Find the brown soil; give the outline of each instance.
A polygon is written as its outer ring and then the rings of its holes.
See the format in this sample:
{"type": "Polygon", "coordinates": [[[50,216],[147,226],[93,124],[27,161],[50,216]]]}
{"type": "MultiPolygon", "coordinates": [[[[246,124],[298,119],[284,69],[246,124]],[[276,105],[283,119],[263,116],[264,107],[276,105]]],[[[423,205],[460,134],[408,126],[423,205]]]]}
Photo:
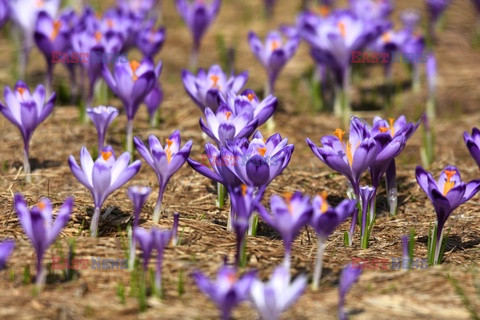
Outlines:
{"type": "MultiPolygon", "coordinates": [[[[215,185],[186,165],[173,177],[167,189],[164,200],[167,213],[160,222],[161,227],[172,226],[171,212],[181,212],[182,245],[166,249],[163,278],[165,290],[163,301],[149,297],[147,311],[140,314],[137,300],[129,296],[130,276],[126,270],[80,270],[77,279],[66,282],[59,281],[61,273],[56,271],[57,278],[49,281],[39,296],[32,295],[33,285],[22,285],[23,271],[27,264],[34,275],[34,252],[23,232],[13,209],[13,193],[22,192],[31,206],[44,196],[50,197],[57,209],[69,194],[75,197],[74,213],[58,242],[47,252],[46,263],[60,251],[66,252],[68,239],[75,238],[77,258],[102,257],[119,259],[125,256],[123,245],[132,209],[124,187],[108,198],[103,210],[114,209],[100,224],[100,238],[91,240],[87,232],[93,209],[91,195],[73,177],[66,161],[71,153],[78,159],[81,146],[96,146],[96,134],[93,125],[79,125],[76,106],[58,105],[53,114],[38,128],[31,145],[33,184],[25,184],[21,166],[21,140],[16,128],[0,116],[1,155],[0,188],[0,205],[3,217],[0,221],[0,238],[15,237],[17,244],[6,270],[0,272],[0,319],[160,318],[165,319],[214,319],[218,315],[215,307],[196,287],[189,275],[196,268],[213,276],[226,256],[233,260],[236,237],[225,230],[227,209],[220,210],[215,207],[215,185]],[[126,286],[126,304],[122,304],[116,294],[119,284],[126,286]],[[180,272],[185,276],[185,293],[179,297],[177,285],[180,272]]],[[[447,222],[449,233],[444,263],[440,266],[406,272],[390,270],[366,270],[348,296],[347,305],[354,319],[470,319],[469,308],[480,313],[480,278],[478,270],[480,231],[477,214],[480,204],[477,197],[456,211],[447,222]],[[449,277],[457,280],[464,294],[455,289],[449,277]]],[[[329,239],[324,262],[324,274],[319,293],[308,290],[285,315],[285,319],[336,319],[339,271],[355,256],[374,258],[401,256],[401,236],[416,228],[415,257],[426,257],[426,235],[435,218],[433,207],[415,182],[414,170],[420,159],[421,129],[412,138],[397,163],[400,195],[400,206],[397,218],[388,218],[385,198],[378,199],[379,215],[367,250],[360,250],[357,237],[353,247],[343,247],[342,238],[350,223],[343,224],[329,239]]],[[[447,13],[446,30],[441,33],[435,52],[439,63],[438,107],[440,118],[436,127],[436,161],[431,169],[437,176],[447,163],[460,166],[465,181],[479,177],[479,171],[464,145],[462,133],[479,124],[480,116],[477,106],[480,96],[477,88],[480,53],[471,47],[475,19],[474,10],[469,1],[454,1],[447,13]]],[[[312,195],[326,188],[333,203],[345,197],[346,186],[344,177],[333,173],[312,154],[304,141],[307,136],[317,142],[321,136],[332,132],[340,123],[328,114],[312,112],[306,87],[291,88],[311,63],[306,45],[302,44],[300,51],[283,72],[277,89],[282,108],[275,117],[278,131],[296,145],[291,165],[268,189],[266,200],[272,193],[299,190],[312,195]]],[[[142,108],[135,121],[135,134],[145,140],[150,133],[164,140],[175,128],[181,131],[183,141],[194,140],[191,158],[200,159],[204,143],[198,123],[200,112],[185,93],[180,78],[180,71],[188,62],[190,37],[170,2],[165,1],[165,21],[168,28],[167,42],[159,57],[165,63],[162,78],[166,98],[161,110],[162,122],[157,129],[149,129],[146,111],[142,108]]],[[[280,23],[293,22],[298,3],[282,2],[273,21],[267,23],[262,18],[258,1],[225,1],[220,16],[204,39],[200,60],[201,67],[218,62],[215,34],[223,35],[228,45],[237,45],[237,68],[251,71],[248,86],[260,91],[265,78],[263,71],[250,52],[246,42],[246,33],[250,28],[263,34],[280,23]]],[[[265,279],[282,260],[283,250],[280,238],[262,222],[260,236],[248,239],[249,268],[256,268],[265,279]]],[[[303,232],[294,244],[292,266],[294,274],[312,274],[316,246],[312,229],[303,232]]],[[[425,90],[415,94],[408,88],[396,96],[391,116],[405,115],[415,121],[425,108],[425,90]]],[[[108,143],[121,153],[126,119],[122,113],[107,133],[108,143]]],[[[30,60],[28,84],[32,87],[43,80],[44,60],[35,49],[30,60]]],[[[15,80],[9,72],[14,50],[6,50],[0,61],[0,84],[13,86],[15,80]]],[[[141,171],[129,185],[147,185],[156,190],[157,182],[152,170],[144,163],[141,171]]],[[[355,102],[359,103],[361,92],[381,83],[380,68],[371,68],[371,77],[356,86],[355,102]]],[[[143,210],[141,225],[146,228],[155,226],[150,217],[157,194],[155,190],[143,210]]],[[[255,312],[246,303],[234,311],[235,319],[255,319],[255,312]]],[[[413,7],[421,8],[423,2],[410,0],[398,3],[395,18],[401,9],[413,7]]],[[[380,111],[360,111],[357,115],[370,119],[377,114],[388,115],[380,111]]],[[[61,67],[57,68],[56,86],[67,79],[61,67]]],[[[406,81],[401,66],[396,66],[396,81],[406,81]]],[[[4,36],[0,41],[1,48],[13,48],[4,36]]],[[[113,100],[110,104],[120,107],[119,100],[113,100]]]]}

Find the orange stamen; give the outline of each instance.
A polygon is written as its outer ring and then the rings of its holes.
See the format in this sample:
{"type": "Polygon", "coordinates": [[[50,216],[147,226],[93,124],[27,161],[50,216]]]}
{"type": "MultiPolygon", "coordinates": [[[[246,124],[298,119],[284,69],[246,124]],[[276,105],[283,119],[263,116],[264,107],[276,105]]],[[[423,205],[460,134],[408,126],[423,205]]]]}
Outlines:
{"type": "Polygon", "coordinates": [[[106,161],[108,161],[111,156],[112,156],[112,152],[108,151],[109,152],[101,152],[102,158],[106,161]]]}
{"type": "Polygon", "coordinates": [[[168,163],[170,163],[173,155],[171,150],[170,148],[173,143],[173,140],[169,139],[166,139],[167,146],[165,150],[165,151],[167,158],[168,163]]]}
{"type": "Polygon", "coordinates": [[[328,195],[326,191],[324,190],[318,195],[322,198],[322,202],[320,210],[321,210],[321,213],[325,213],[328,209],[327,195],[328,195]]]}
{"type": "Polygon", "coordinates": [[[99,42],[100,42],[102,38],[102,33],[100,31],[96,31],[94,35],[94,36],[98,43],[99,42]]]}
{"type": "Polygon", "coordinates": [[[51,40],[55,40],[59,33],[59,31],[62,25],[60,21],[55,21],[53,25],[53,29],[51,34],[50,36],[51,40]]]}
{"type": "Polygon", "coordinates": [[[352,147],[350,142],[348,141],[346,144],[346,154],[349,165],[352,166],[353,158],[352,151],[352,147]]]}
{"type": "Polygon", "coordinates": [[[247,97],[250,102],[252,102],[255,96],[253,93],[249,93],[248,92],[247,97]]]}
{"type": "Polygon", "coordinates": [[[220,80],[219,76],[215,75],[211,75],[210,78],[213,82],[212,88],[216,88],[220,89],[220,86],[218,84],[219,78],[220,80]]]}
{"type": "Polygon", "coordinates": [[[46,207],[46,203],[44,201],[40,201],[37,205],[38,208],[43,211],[43,209],[44,211],[46,207]]]}
{"type": "Polygon", "coordinates": [[[379,127],[379,131],[382,133],[386,133],[389,129],[386,127],[379,127]]]}
{"type": "Polygon", "coordinates": [[[224,114],[226,114],[226,119],[229,120],[230,116],[231,118],[232,112],[228,111],[224,114]]]}
{"type": "Polygon", "coordinates": [[[112,19],[107,19],[106,21],[108,28],[112,28],[114,27],[114,23],[112,19]]]}
{"type": "Polygon", "coordinates": [[[265,156],[266,151],[267,151],[266,147],[262,147],[264,148],[257,148],[257,150],[262,157],[265,156]]]}
{"type": "Polygon", "coordinates": [[[338,26],[341,36],[344,38],[346,37],[346,27],[344,23],[342,22],[338,22],[337,26],[338,26]]]}
{"type": "Polygon", "coordinates": [[[341,143],[343,141],[343,137],[345,133],[344,131],[339,128],[338,128],[334,131],[334,135],[340,140],[341,143]]]}
{"type": "Polygon", "coordinates": [[[325,17],[329,15],[330,14],[330,10],[328,6],[327,6],[322,5],[318,7],[318,12],[320,16],[325,17]]]}
{"type": "Polygon", "coordinates": [[[36,0],[35,5],[37,8],[43,8],[45,4],[46,3],[42,0],[36,0]]]}
{"type": "Polygon", "coordinates": [[[446,180],[447,180],[444,185],[443,195],[446,196],[451,189],[455,186],[455,182],[450,180],[454,177],[452,176],[456,174],[456,170],[445,170],[444,172],[446,176],[446,180]]]}
{"type": "Polygon", "coordinates": [[[391,36],[389,32],[387,32],[383,34],[382,37],[382,41],[386,43],[386,42],[390,42],[391,40],[391,36]]]}
{"type": "Polygon", "coordinates": [[[227,282],[231,285],[233,285],[235,283],[236,279],[236,275],[234,274],[229,274],[227,277],[227,282]]]}
{"type": "Polygon", "coordinates": [[[18,91],[21,96],[23,99],[23,95],[26,90],[25,88],[21,87],[17,87],[17,93],[18,91]]]}
{"type": "Polygon", "coordinates": [[[293,208],[290,202],[292,198],[293,194],[290,192],[285,192],[284,195],[284,197],[287,203],[289,204],[287,205],[288,207],[289,212],[292,216],[293,212],[293,208]]]}
{"type": "Polygon", "coordinates": [[[390,128],[391,133],[392,137],[395,135],[395,130],[394,125],[395,119],[393,118],[389,118],[390,128]]]}
{"type": "Polygon", "coordinates": [[[271,44],[271,50],[273,51],[279,48],[279,42],[276,40],[274,40],[271,44]]]}
{"type": "Polygon", "coordinates": [[[247,193],[247,186],[244,184],[242,184],[241,187],[242,191],[242,195],[245,197],[247,193]]]}
{"type": "Polygon", "coordinates": [[[138,80],[138,76],[135,73],[138,68],[139,68],[140,64],[138,61],[134,60],[133,59],[130,63],[130,67],[131,67],[133,73],[132,78],[133,81],[137,81],[138,80]]]}

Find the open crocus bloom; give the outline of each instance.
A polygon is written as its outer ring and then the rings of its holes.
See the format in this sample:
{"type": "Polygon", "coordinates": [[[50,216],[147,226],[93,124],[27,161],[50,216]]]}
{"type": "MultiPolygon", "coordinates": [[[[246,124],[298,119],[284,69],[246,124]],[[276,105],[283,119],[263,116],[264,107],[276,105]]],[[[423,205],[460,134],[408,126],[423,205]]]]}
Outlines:
{"type": "Polygon", "coordinates": [[[291,277],[288,269],[282,266],[276,268],[268,282],[264,283],[257,279],[254,280],[250,291],[251,299],[261,318],[274,320],[280,318],[281,313],[291,306],[303,293],[305,289],[307,281],[306,277],[302,275],[298,277],[290,284],[291,277]]]}
{"type": "Polygon", "coordinates": [[[139,32],[137,40],[137,46],[142,52],[146,57],[153,59],[156,54],[160,51],[164,43],[166,35],[166,30],[162,27],[155,29],[153,25],[146,27],[139,32]]]}
{"type": "Polygon", "coordinates": [[[308,196],[304,196],[301,192],[298,191],[293,194],[289,193],[285,194],[284,198],[274,194],[271,198],[270,203],[271,214],[260,204],[257,205],[257,209],[261,218],[281,235],[285,248],[285,264],[288,268],[290,264],[291,247],[294,240],[297,236],[301,228],[307,224],[311,220],[312,210],[308,196]]]}
{"type": "Polygon", "coordinates": [[[47,60],[47,64],[51,64],[52,56],[53,52],[56,51],[64,52],[69,45],[70,28],[65,16],[62,16],[61,19],[55,20],[45,11],[41,11],[38,15],[34,37],[36,44],[45,56],[47,60]]]}
{"type": "Polygon", "coordinates": [[[68,222],[73,206],[73,198],[68,198],[59,211],[55,220],[52,220],[52,206],[49,199],[44,198],[35,206],[29,210],[26,202],[21,194],[16,194],[14,200],[14,206],[23,229],[30,240],[36,252],[37,258],[37,284],[41,285],[44,277],[42,260],[45,253],[49,246],[54,242],[68,222]]]}
{"type": "Polygon", "coordinates": [[[260,131],[256,131],[251,142],[246,139],[236,140],[231,142],[227,142],[227,148],[222,148],[222,158],[235,160],[227,163],[229,169],[233,172],[247,185],[257,187],[265,187],[269,185],[273,179],[282,173],[289,164],[294,148],[294,144],[288,144],[288,138],[282,139],[281,134],[274,134],[265,141],[260,131]]]}
{"type": "Polygon", "coordinates": [[[278,103],[277,98],[272,95],[267,96],[264,100],[260,101],[254,91],[250,89],[245,89],[240,95],[236,95],[232,90],[228,94],[228,99],[227,103],[235,112],[235,114],[240,114],[244,111],[248,111],[253,114],[253,118],[258,120],[258,126],[260,126],[266,122],[274,113],[278,103]]]}
{"type": "Polygon", "coordinates": [[[369,137],[365,138],[365,134],[361,132],[362,128],[357,128],[352,120],[349,138],[346,142],[343,137],[345,132],[340,129],[336,129],[333,136],[326,136],[321,139],[322,147],[316,146],[311,140],[307,138],[307,143],[318,158],[332,169],[346,176],[352,185],[355,194],[358,199],[359,193],[359,181],[361,176],[375,160],[378,152],[377,144],[374,139],[369,137]]]}
{"type": "Polygon", "coordinates": [[[180,132],[176,129],[167,140],[164,148],[158,139],[152,135],[149,136],[149,149],[145,146],[141,140],[136,137],[134,139],[135,145],[140,154],[155,172],[159,181],[159,194],[156,207],[154,213],[154,221],[157,223],[160,217],[160,213],[163,196],[164,191],[169,180],[182,166],[186,161],[189,156],[192,145],[192,140],[188,141],[180,150],[181,142],[180,132]]]}
{"type": "Polygon", "coordinates": [[[199,289],[215,303],[221,312],[221,320],[228,320],[233,309],[236,306],[240,303],[247,300],[249,296],[251,285],[256,276],[256,271],[250,271],[240,278],[238,278],[237,271],[234,269],[224,265],[218,272],[217,278],[214,282],[208,278],[202,273],[198,271],[193,273],[194,279],[199,289]]]}
{"type": "Polygon", "coordinates": [[[471,155],[476,162],[480,169],[480,131],[477,127],[472,129],[472,134],[470,135],[466,132],[464,132],[464,140],[469,151],[471,155]]]}
{"type": "Polygon", "coordinates": [[[239,114],[235,114],[233,110],[225,104],[222,104],[217,110],[216,114],[209,108],[205,109],[205,114],[206,122],[202,117],[200,120],[200,126],[205,133],[216,142],[219,147],[224,146],[228,140],[232,140],[236,139],[245,138],[251,135],[258,125],[258,119],[254,119],[252,113],[246,110],[239,114]]]}
{"type": "Polygon", "coordinates": [[[91,236],[96,238],[101,207],[108,196],[127,182],[140,171],[141,161],[138,160],[129,165],[130,159],[130,153],[125,152],[116,160],[113,149],[107,145],[100,153],[98,159],[94,162],[86,147],[82,147],[80,154],[80,158],[81,168],[77,163],[74,157],[71,155],[68,160],[72,172],[79,182],[89,189],[94,200],[95,212],[91,224],[91,236]]]}
{"type": "Polygon", "coordinates": [[[392,138],[402,135],[404,135],[406,139],[409,139],[419,126],[420,122],[415,123],[413,122],[407,122],[406,117],[403,115],[396,119],[392,118],[388,118],[388,121],[383,119],[380,117],[376,116],[373,121],[372,131],[372,135],[376,135],[380,133],[389,133],[392,138]]]}
{"type": "Polygon", "coordinates": [[[425,171],[421,166],[416,167],[416,178],[419,185],[425,192],[433,205],[437,215],[437,233],[435,259],[434,263],[437,264],[441,245],[441,241],[443,237],[443,228],[446,221],[451,214],[456,208],[470,199],[480,190],[480,180],[473,180],[467,183],[461,181],[460,171],[454,166],[446,166],[436,182],[430,172],[425,171]]]}
{"type": "Polygon", "coordinates": [[[203,112],[208,107],[215,111],[216,111],[220,104],[226,101],[227,94],[231,92],[236,95],[245,85],[248,79],[248,72],[244,72],[236,76],[233,74],[229,77],[225,74],[219,65],[212,65],[208,71],[201,69],[198,70],[197,76],[193,75],[189,70],[182,70],[182,80],[186,91],[192,99],[200,108],[203,112]]]}
{"type": "Polygon", "coordinates": [[[263,65],[267,72],[269,80],[269,94],[274,93],[274,84],[280,72],[288,61],[292,58],[299,46],[300,40],[298,36],[294,36],[290,38],[284,43],[282,36],[278,31],[272,31],[267,36],[265,40],[265,45],[263,45],[260,39],[254,32],[250,32],[248,38],[250,47],[253,53],[260,62],[263,65]]]}

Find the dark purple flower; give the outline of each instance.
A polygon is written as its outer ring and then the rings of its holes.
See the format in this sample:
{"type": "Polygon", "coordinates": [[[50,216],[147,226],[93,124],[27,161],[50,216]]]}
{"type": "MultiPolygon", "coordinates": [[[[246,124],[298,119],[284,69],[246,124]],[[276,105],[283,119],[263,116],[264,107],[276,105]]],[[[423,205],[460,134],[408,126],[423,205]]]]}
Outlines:
{"type": "Polygon", "coordinates": [[[13,251],[13,250],[15,246],[15,241],[6,239],[7,240],[0,242],[0,270],[4,268],[9,257],[13,251]]]}
{"type": "Polygon", "coordinates": [[[279,175],[283,172],[290,162],[294,148],[294,144],[288,144],[288,138],[282,139],[281,134],[274,134],[265,141],[260,131],[256,131],[250,143],[245,139],[237,140],[233,142],[227,142],[227,148],[222,148],[221,152],[223,159],[233,159],[226,164],[244,184],[255,187],[266,187],[279,175]]]}
{"type": "Polygon", "coordinates": [[[362,273],[362,269],[358,268],[353,268],[351,264],[348,264],[342,271],[340,278],[339,290],[339,294],[338,315],[340,320],[347,320],[348,317],[344,309],[345,303],[345,299],[348,292],[351,288],[355,282],[357,282],[359,278],[362,273]]]}
{"type": "Polygon", "coordinates": [[[30,240],[36,252],[37,260],[37,285],[42,285],[45,277],[42,261],[45,253],[48,248],[56,239],[69,220],[73,205],[73,198],[67,198],[58,213],[55,221],[52,221],[52,206],[49,198],[43,198],[37,205],[28,210],[27,204],[22,195],[17,193],[14,199],[14,206],[23,229],[30,240]]]}
{"type": "Polygon", "coordinates": [[[284,198],[274,194],[271,198],[270,203],[271,215],[262,204],[257,204],[257,209],[261,218],[270,226],[278,232],[282,238],[285,248],[285,264],[288,268],[290,265],[291,247],[301,228],[308,224],[312,215],[312,208],[309,202],[309,197],[302,194],[302,193],[298,191],[293,194],[287,192],[284,198]]]}
{"type": "MultiPolygon", "coordinates": [[[[313,213],[309,224],[313,227],[317,234],[317,252],[316,261],[313,278],[312,289],[314,290],[318,290],[319,281],[321,277],[323,262],[323,256],[327,238],[332,234],[335,229],[349,217],[353,214],[356,208],[357,200],[344,200],[334,208],[328,205],[326,191],[320,195],[317,195],[312,201],[312,207],[313,213]]],[[[352,219],[356,220],[356,216],[352,219]]]]}
{"type": "Polygon", "coordinates": [[[24,169],[26,173],[26,178],[30,183],[29,144],[34,131],[52,112],[56,99],[56,95],[54,92],[45,103],[45,90],[43,85],[38,85],[34,93],[32,95],[26,84],[22,81],[18,81],[15,86],[13,92],[7,85],[4,90],[5,105],[0,102],[0,112],[13,124],[21,131],[24,144],[24,169]]]}
{"type": "Polygon", "coordinates": [[[478,128],[474,127],[472,130],[472,134],[470,135],[466,132],[465,131],[463,136],[465,143],[471,155],[476,162],[480,169],[480,131],[478,128]]]}
{"type": "Polygon", "coordinates": [[[146,58],[147,57],[153,59],[154,57],[161,49],[165,40],[166,34],[165,28],[161,27],[157,29],[152,25],[150,25],[140,30],[137,39],[137,46],[146,58]]]}
{"type": "Polygon", "coordinates": [[[355,195],[359,198],[359,184],[361,175],[373,164],[378,153],[378,147],[374,138],[368,137],[364,132],[365,128],[357,128],[352,120],[350,129],[349,138],[346,142],[343,139],[345,132],[340,129],[336,129],[333,136],[326,136],[321,139],[322,147],[318,147],[309,139],[306,140],[312,151],[318,158],[332,169],[346,176],[349,181],[352,185],[355,195]]]}
{"type": "MultiPolygon", "coordinates": [[[[141,211],[149,195],[150,195],[151,189],[147,187],[131,186],[133,187],[128,188],[127,193],[133,204],[133,219],[132,230],[136,230],[139,222],[141,211]]],[[[130,250],[129,269],[133,271],[135,255],[136,241],[135,235],[133,235],[131,241],[130,246],[130,250]]]]}
{"type": "Polygon", "coordinates": [[[132,152],[133,146],[133,120],[140,106],[157,82],[162,68],[161,62],[154,66],[153,62],[149,59],[145,57],[140,64],[137,60],[132,60],[128,63],[118,62],[115,64],[113,76],[108,68],[104,64],[103,71],[103,75],[106,82],[114,93],[122,100],[128,120],[127,125],[127,151],[132,152]]]}
{"type": "Polygon", "coordinates": [[[155,273],[155,289],[157,293],[161,293],[161,279],[163,263],[163,259],[165,248],[169,245],[172,235],[172,231],[153,228],[149,231],[146,230],[140,227],[134,229],[134,235],[136,240],[140,245],[143,254],[144,266],[144,270],[148,270],[148,263],[152,252],[154,248],[157,252],[157,257],[155,273]]]}
{"type": "Polygon", "coordinates": [[[253,114],[253,118],[258,120],[258,127],[265,123],[273,114],[275,111],[278,103],[277,98],[272,95],[267,96],[264,100],[260,101],[254,91],[250,89],[245,89],[241,94],[237,95],[231,90],[228,94],[227,103],[230,107],[236,114],[240,114],[246,110],[253,114]]]}
{"type": "Polygon", "coordinates": [[[157,83],[152,89],[149,94],[145,97],[144,103],[146,104],[148,113],[149,113],[150,121],[152,125],[152,127],[154,127],[156,122],[155,118],[157,113],[160,106],[163,101],[163,92],[162,88],[158,82],[157,83]]]}
{"type": "Polygon", "coordinates": [[[436,23],[440,17],[444,12],[450,4],[451,0],[425,0],[425,3],[428,11],[430,15],[430,18],[432,22],[436,23]]]}
{"type": "Polygon", "coordinates": [[[223,266],[219,271],[217,275],[217,279],[214,281],[211,280],[201,272],[197,271],[193,273],[193,277],[199,289],[215,303],[221,312],[221,320],[228,320],[234,307],[244,301],[248,300],[251,286],[256,276],[256,271],[250,271],[240,278],[238,278],[237,271],[231,267],[223,266]]]}
{"type": "Polygon", "coordinates": [[[130,159],[130,153],[125,152],[116,160],[113,149],[107,145],[100,153],[98,159],[94,162],[90,154],[86,148],[82,147],[80,154],[80,158],[81,168],[77,163],[74,157],[71,155],[68,160],[72,172],[79,182],[85,186],[91,193],[94,200],[95,210],[91,223],[91,237],[97,237],[98,222],[102,205],[108,196],[127,182],[140,171],[141,161],[138,160],[129,165],[130,159]]]}
{"type": "Polygon", "coordinates": [[[255,279],[252,284],[250,292],[251,299],[261,319],[267,319],[274,320],[279,319],[281,314],[292,305],[296,302],[296,301],[304,292],[307,283],[307,279],[304,275],[298,276],[291,284],[291,278],[289,270],[283,266],[280,266],[275,269],[268,283],[263,283],[260,279],[255,279]]]}
{"type": "Polygon", "coordinates": [[[476,9],[479,14],[480,12],[480,0],[472,0],[472,2],[476,9]]]}
{"type": "Polygon", "coordinates": [[[172,235],[172,243],[174,246],[178,245],[179,239],[178,235],[179,221],[180,215],[178,212],[174,212],[173,214],[173,218],[172,235]]]}
{"type": "Polygon", "coordinates": [[[467,183],[461,181],[460,172],[455,166],[449,166],[445,167],[440,175],[439,180],[435,181],[431,173],[426,171],[419,165],[416,169],[416,178],[419,185],[425,192],[433,205],[437,215],[436,227],[437,227],[436,248],[435,251],[434,264],[439,263],[438,259],[442,242],[444,225],[447,219],[456,208],[470,199],[480,190],[480,180],[473,180],[467,183]]]}
{"type": "Polygon", "coordinates": [[[192,145],[192,141],[190,139],[181,149],[181,139],[180,132],[176,129],[166,141],[165,148],[162,145],[158,139],[153,135],[149,135],[149,150],[138,137],[134,138],[136,148],[140,154],[155,172],[159,182],[159,193],[153,217],[154,222],[158,223],[161,213],[161,207],[163,198],[163,194],[170,179],[183,165],[189,157],[192,145]]]}
{"type": "Polygon", "coordinates": [[[94,124],[96,128],[98,137],[98,150],[102,150],[104,147],[106,131],[115,118],[118,116],[118,110],[113,107],[100,106],[95,108],[88,108],[87,113],[90,118],[94,124]]]}
{"type": "Polygon", "coordinates": [[[231,92],[236,95],[245,85],[248,79],[248,72],[244,72],[236,76],[232,74],[229,78],[223,71],[219,65],[212,65],[208,71],[200,68],[196,76],[187,70],[182,70],[182,80],[186,91],[192,99],[200,108],[203,112],[208,107],[215,111],[222,102],[226,102],[227,94],[231,92]]]}
{"type": "Polygon", "coordinates": [[[209,108],[205,109],[205,120],[200,117],[200,127],[208,136],[214,140],[216,144],[220,147],[224,146],[228,140],[232,140],[246,138],[251,135],[258,126],[258,119],[254,118],[253,113],[248,110],[243,110],[240,114],[236,114],[230,107],[225,104],[222,104],[215,113],[209,108]]]}
{"type": "Polygon", "coordinates": [[[192,1],[184,0],[176,0],[176,7],[178,12],[191,32],[192,34],[194,51],[198,51],[202,37],[218,14],[222,0],[211,0],[213,1],[197,0],[192,1]]]}
{"type": "Polygon", "coordinates": [[[265,68],[268,76],[269,90],[268,94],[273,94],[276,80],[280,72],[288,61],[293,57],[299,45],[300,41],[299,37],[295,36],[288,38],[286,42],[284,43],[282,36],[278,31],[271,31],[266,37],[264,45],[255,33],[251,31],[248,36],[249,45],[251,50],[256,57],[265,68]]]}

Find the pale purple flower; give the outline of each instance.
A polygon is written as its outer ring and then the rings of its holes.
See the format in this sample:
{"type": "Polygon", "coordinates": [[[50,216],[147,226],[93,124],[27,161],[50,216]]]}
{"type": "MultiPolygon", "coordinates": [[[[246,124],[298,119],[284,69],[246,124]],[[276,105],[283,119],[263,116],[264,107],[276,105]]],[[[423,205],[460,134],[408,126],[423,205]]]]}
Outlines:
{"type": "Polygon", "coordinates": [[[363,270],[359,268],[352,268],[352,264],[348,264],[342,271],[340,278],[339,290],[339,294],[338,315],[340,320],[348,320],[348,316],[344,309],[345,303],[345,299],[348,292],[351,288],[355,282],[357,282],[363,270]]]}
{"type": "Polygon", "coordinates": [[[43,258],[46,251],[50,245],[54,242],[68,222],[73,206],[73,198],[67,198],[58,213],[54,222],[52,219],[52,206],[49,198],[44,198],[35,206],[29,209],[25,200],[22,195],[17,193],[14,199],[14,206],[23,230],[30,240],[36,252],[37,260],[37,285],[42,285],[45,277],[43,266],[43,258]]]}
{"type": "Polygon", "coordinates": [[[0,28],[2,28],[8,21],[10,17],[10,9],[8,4],[8,0],[0,0],[0,28]]]}
{"type": "Polygon", "coordinates": [[[277,98],[272,95],[269,95],[264,99],[260,101],[254,91],[250,89],[245,89],[241,94],[237,95],[232,91],[228,92],[227,103],[234,112],[236,114],[240,114],[244,111],[248,111],[253,114],[253,118],[258,120],[258,127],[265,123],[273,114],[277,107],[278,102],[277,98]]]}
{"type": "Polygon", "coordinates": [[[106,133],[108,128],[113,121],[118,115],[118,111],[116,108],[109,106],[108,107],[104,106],[99,106],[95,108],[89,108],[86,110],[88,115],[94,124],[96,128],[98,137],[98,150],[102,150],[104,148],[105,138],[106,133]]]}
{"type": "Polygon", "coordinates": [[[97,237],[98,222],[102,205],[109,195],[129,181],[133,176],[137,174],[140,169],[141,161],[138,160],[129,165],[130,159],[130,153],[125,152],[116,160],[113,149],[107,145],[100,153],[98,159],[94,162],[86,147],[82,147],[80,154],[80,158],[81,168],[77,163],[75,159],[72,155],[68,158],[69,165],[73,174],[78,180],[82,184],[91,192],[94,201],[95,211],[91,223],[91,237],[97,237]]]}
{"type": "Polygon", "coordinates": [[[15,241],[13,240],[7,239],[7,240],[0,242],[0,270],[4,268],[8,259],[13,251],[13,250],[15,246],[15,241]]]}
{"type": "Polygon", "coordinates": [[[144,56],[153,59],[158,52],[160,51],[164,43],[166,35],[166,30],[162,27],[155,29],[153,25],[150,25],[140,30],[136,42],[137,46],[144,56]]]}

